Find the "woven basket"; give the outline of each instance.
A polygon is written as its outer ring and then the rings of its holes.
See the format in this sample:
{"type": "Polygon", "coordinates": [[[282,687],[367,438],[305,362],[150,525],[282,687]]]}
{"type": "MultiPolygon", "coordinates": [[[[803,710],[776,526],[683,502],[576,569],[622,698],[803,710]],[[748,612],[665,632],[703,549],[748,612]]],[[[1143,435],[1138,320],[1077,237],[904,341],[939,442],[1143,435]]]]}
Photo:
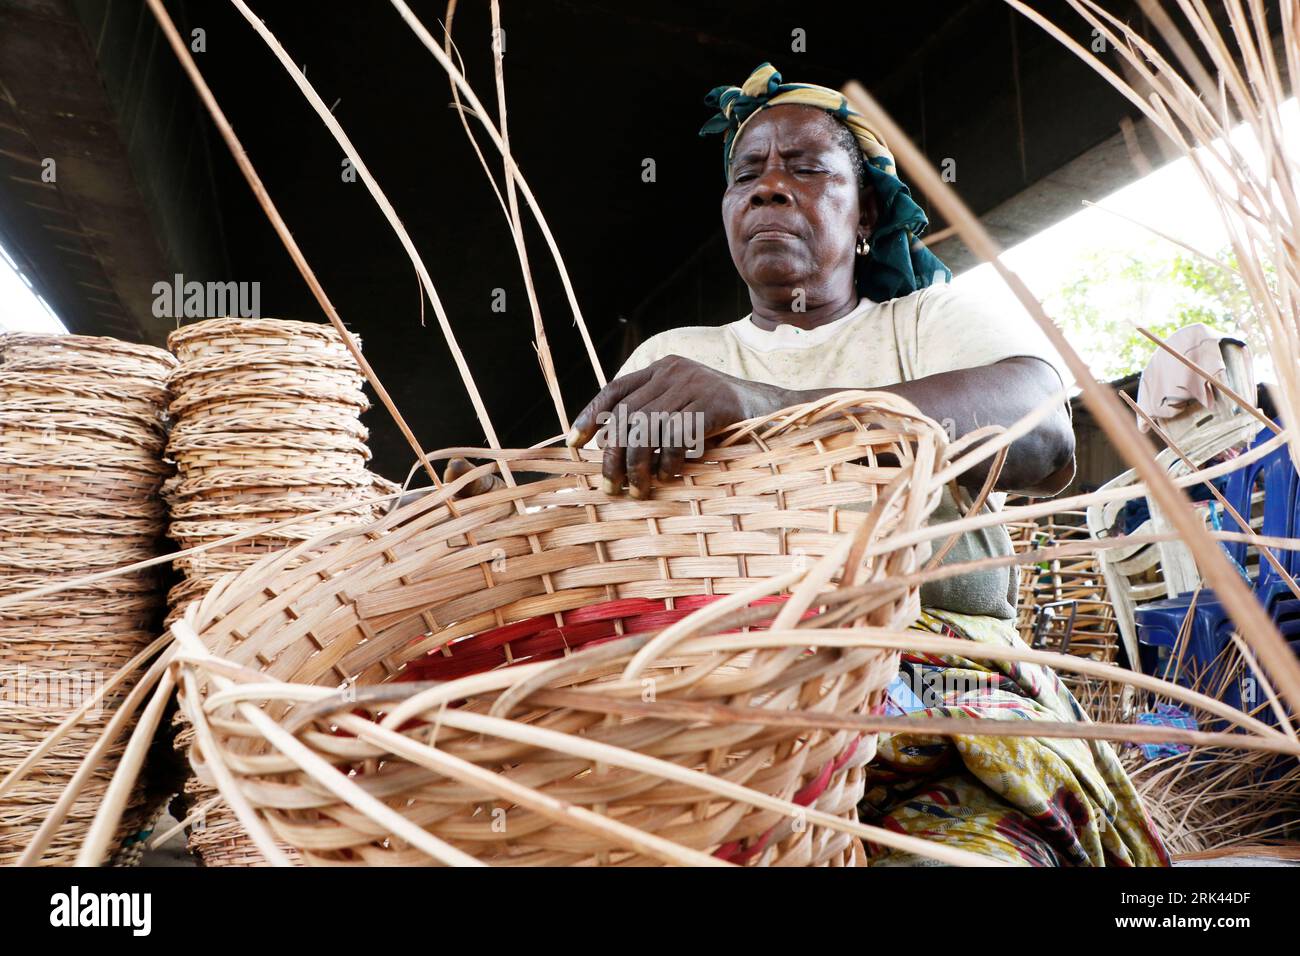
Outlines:
{"type": "Polygon", "coordinates": [[[161,452],[166,443],[165,429],[156,411],[138,410],[117,402],[73,398],[58,395],[38,400],[29,398],[0,401],[0,422],[7,426],[39,425],[42,430],[73,431],[105,437],[161,452]],[[75,401],[75,410],[68,409],[75,401]]]}
{"type": "Polygon", "coordinates": [[[260,393],[254,396],[217,394],[200,403],[193,403],[186,410],[188,417],[176,424],[172,434],[184,438],[194,432],[205,433],[233,431],[250,432],[268,431],[301,432],[318,430],[345,434],[364,439],[369,435],[357,416],[359,410],[365,411],[366,406],[350,402],[316,402],[306,398],[276,397],[260,393]]]}
{"type": "MultiPolygon", "coordinates": [[[[13,601],[0,609],[0,683],[8,686],[0,715],[0,780],[22,761],[72,712],[66,700],[48,699],[34,703],[8,693],[17,682],[41,683],[91,677],[104,681],[157,637],[163,597],[156,572],[137,572],[36,597],[19,597],[28,591],[157,556],[166,518],[159,490],[172,469],[161,458],[165,442],[166,379],[177,366],[164,350],[97,337],[0,334],[0,596],[13,601]]],[[[97,718],[84,721],[65,736],[0,801],[0,864],[17,861],[93,745],[117,703],[115,696],[104,702],[97,718]]],[[[120,747],[102,764],[41,857],[42,863],[71,863],[120,755],[120,747]]],[[[147,810],[139,792],[132,794],[119,835],[124,841],[147,810]]]]}
{"type": "Polygon", "coordinates": [[[262,405],[268,408],[280,407],[287,403],[298,402],[336,407],[340,410],[350,408],[360,412],[370,407],[369,400],[359,386],[359,380],[341,384],[325,376],[299,383],[283,370],[276,370],[274,375],[236,382],[224,382],[219,378],[194,384],[174,399],[168,409],[174,418],[221,411],[233,405],[243,410],[262,405]]]}
{"type": "Polygon", "coordinates": [[[164,377],[155,382],[128,381],[114,376],[98,377],[92,374],[80,374],[59,370],[14,372],[0,362],[0,392],[9,401],[66,401],[66,407],[84,408],[89,402],[106,402],[113,410],[110,414],[126,417],[142,416],[150,420],[158,420],[161,410],[166,407],[168,396],[164,377]]]}
{"type": "MultiPolygon", "coordinates": [[[[274,451],[295,450],[311,453],[325,452],[356,455],[363,461],[370,459],[370,453],[363,440],[348,434],[337,436],[327,432],[287,430],[280,432],[250,430],[245,432],[230,432],[206,434],[182,433],[179,437],[173,434],[169,445],[173,453],[198,456],[204,454],[219,456],[223,453],[245,455],[254,450],[263,448],[274,451]]],[[[241,462],[239,467],[259,467],[259,462],[241,462]]],[[[220,462],[212,463],[200,462],[220,466],[220,462]]]]}
{"type": "MultiPolygon", "coordinates": [[[[175,421],[166,450],[178,471],[161,489],[170,511],[169,535],[183,548],[213,546],[173,561],[185,579],[170,590],[168,622],[178,618],[189,604],[202,599],[219,576],[245,569],[267,555],[333,529],[370,522],[377,511],[366,499],[393,491],[368,471],[368,433],[358,417],[369,406],[358,367],[339,335],[328,325],[267,319],[224,319],[202,321],[175,331],[168,340],[180,362],[168,380],[174,396],[168,410],[175,421]],[[305,518],[284,529],[269,529],[277,522],[305,518]],[[329,515],[304,517],[323,509],[338,509],[329,515]],[[222,541],[232,535],[245,535],[232,545],[222,541]]],[[[219,807],[192,820],[189,847],[206,865],[254,865],[262,856],[219,807]]],[[[193,779],[184,788],[192,812],[213,802],[211,790],[193,779]]],[[[186,747],[190,731],[181,726],[176,744],[186,747]]]]}
{"type": "MultiPolygon", "coordinates": [[[[374,477],[366,468],[369,452],[358,416],[367,405],[359,369],[338,334],[328,325],[267,319],[225,318],[194,323],[169,335],[169,345],[181,361],[168,378],[173,397],[169,410],[175,421],[166,452],[178,469],[162,490],[171,513],[170,535],[184,548],[218,543],[224,537],[245,533],[323,508],[342,506],[341,516],[307,521],[288,529],[262,533],[175,562],[188,579],[172,591],[172,600],[198,598],[219,574],[246,567],[267,553],[346,521],[355,523],[373,518],[374,508],[358,503],[373,495],[374,477]]],[[[173,603],[173,618],[184,608],[173,603]]]]}
{"type": "Polygon", "coordinates": [[[40,466],[23,467],[7,463],[0,463],[4,478],[3,486],[9,494],[22,496],[30,500],[63,500],[78,497],[102,503],[106,513],[117,513],[119,508],[151,509],[156,507],[159,500],[159,476],[75,468],[40,466]]]}
{"type": "MultiPolygon", "coordinates": [[[[169,336],[169,347],[181,362],[194,362],[218,355],[237,353],[261,354],[267,349],[297,349],[306,361],[312,361],[322,354],[346,354],[346,348],[331,325],[289,320],[222,318],[196,323],[177,330],[169,336]]],[[[354,336],[359,345],[359,337],[354,336]]]]}
{"type": "Polygon", "coordinates": [[[12,332],[0,337],[0,361],[7,367],[22,361],[47,364],[56,367],[65,367],[73,361],[86,361],[88,370],[95,376],[116,374],[117,365],[124,367],[130,372],[154,381],[163,378],[176,367],[176,359],[165,350],[106,337],[12,332]]]}
{"type": "MultiPolygon", "coordinates": [[[[1108,663],[1117,661],[1119,645],[1118,623],[1105,579],[1095,554],[1081,554],[1020,566],[1017,628],[1028,645],[1108,663]],[[1039,631],[1040,608],[1055,604],[1053,622],[1039,631]],[[1065,639],[1066,622],[1070,622],[1068,644],[1065,639]]],[[[1091,539],[1084,515],[1078,512],[1062,512],[1020,530],[1017,550],[1053,546],[1091,539]]],[[[1073,690],[1087,682],[1078,676],[1066,673],[1061,678],[1073,690]]]]}
{"type": "MultiPolygon", "coordinates": [[[[796,646],[765,646],[760,629],[680,643],[662,629],[675,620],[708,635],[706,614],[747,604],[759,593],[780,606],[785,628],[802,618],[822,586],[889,580],[917,570],[926,549],[889,546],[893,537],[923,524],[942,491],[932,477],[947,448],[943,431],[899,398],[856,392],[736,429],[649,500],[611,499],[599,491],[600,452],[551,449],[472,453],[490,463],[363,528],[345,530],[274,556],[220,582],[180,622],[182,707],[197,731],[190,758],[200,779],[246,810],[265,847],[274,841],[308,864],[360,865],[480,862],[499,864],[630,864],[721,860],[752,865],[854,865],[861,849],[850,834],[875,738],[859,734],[685,719],[618,718],[616,708],[538,700],[557,689],[614,699],[734,703],[855,714],[876,709],[898,666],[895,653],[869,648],[818,648],[815,629],[796,646]],[[809,823],[675,779],[675,773],[806,807],[821,822],[809,823]],[[538,479],[460,502],[449,498],[460,486],[508,462],[514,476],[538,479]],[[800,588],[785,606],[776,591],[802,577],[800,588]],[[583,747],[622,747],[597,759],[583,747]],[[231,675],[256,682],[245,693],[231,675]]],[[[860,621],[891,628],[908,625],[920,609],[915,589],[899,585],[861,609],[860,621]]]]}
{"type": "MultiPolygon", "coordinates": [[[[301,515],[329,509],[339,509],[334,513],[369,517],[373,515],[374,505],[355,502],[354,496],[333,496],[326,494],[286,494],[280,489],[263,495],[251,493],[231,496],[216,495],[202,498],[175,499],[170,507],[174,522],[192,520],[234,520],[246,515],[254,515],[277,522],[301,515]]],[[[376,489],[375,496],[381,496],[390,492],[376,489]]]]}

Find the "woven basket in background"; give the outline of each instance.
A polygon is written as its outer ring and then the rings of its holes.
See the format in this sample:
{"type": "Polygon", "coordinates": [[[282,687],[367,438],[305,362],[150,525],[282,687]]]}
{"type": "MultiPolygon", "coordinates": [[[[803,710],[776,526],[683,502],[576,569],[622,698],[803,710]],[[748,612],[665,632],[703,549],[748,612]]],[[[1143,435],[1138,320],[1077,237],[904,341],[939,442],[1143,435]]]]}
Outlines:
{"type": "MultiPolygon", "coordinates": [[[[171,468],[161,459],[165,443],[166,380],[177,362],[163,350],[95,336],[0,334],[0,598],[154,557],[160,554],[166,513],[158,493],[171,468]]],[[[164,600],[157,572],[150,569],[0,607],[0,780],[87,698],[157,636],[164,600]]],[[[92,746],[120,698],[111,695],[0,801],[0,864],[16,862],[92,746]]],[[[97,770],[42,858],[45,863],[71,863],[123,748],[121,744],[97,770]]],[[[152,811],[137,790],[123,822],[118,841],[130,841],[149,825],[152,811]]]]}
{"type": "MultiPolygon", "coordinates": [[[[359,416],[368,406],[361,373],[337,332],[328,325],[283,320],[225,318],[192,323],[171,333],[168,344],[180,362],[170,376],[172,426],[166,454],[176,465],[176,474],[163,488],[170,515],[169,534],[182,549],[216,543],[236,534],[258,533],[173,562],[184,578],[169,592],[169,624],[206,593],[220,576],[247,568],[265,556],[326,531],[367,523],[379,513],[364,501],[397,488],[368,469],[367,431],[359,416]],[[269,526],[324,509],[339,509],[274,531],[269,526]]],[[[262,859],[222,806],[205,813],[202,808],[213,803],[211,790],[191,778],[184,794],[192,816],[189,847],[207,865],[253,865],[262,859]]],[[[192,734],[184,726],[177,732],[176,747],[187,748],[192,734]]]]}

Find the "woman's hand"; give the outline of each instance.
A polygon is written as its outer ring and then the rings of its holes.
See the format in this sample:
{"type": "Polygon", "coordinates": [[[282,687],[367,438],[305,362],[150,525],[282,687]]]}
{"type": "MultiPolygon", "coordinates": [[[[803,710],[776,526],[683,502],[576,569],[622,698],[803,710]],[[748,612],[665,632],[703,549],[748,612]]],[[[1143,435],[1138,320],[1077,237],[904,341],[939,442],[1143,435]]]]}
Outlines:
{"type": "Polygon", "coordinates": [[[630,373],[609,383],[579,414],[566,440],[569,447],[580,447],[596,436],[603,451],[602,488],[606,494],[619,495],[626,480],[632,498],[648,498],[652,474],[663,482],[680,473],[689,451],[697,453],[703,448],[704,437],[740,421],[777,411],[793,403],[791,393],[784,389],[731,376],[684,357],[669,355],[639,371],[630,373]]]}
{"type": "MultiPolygon", "coordinates": [[[[476,479],[460,490],[453,497],[457,500],[481,495],[504,486],[504,481],[499,475],[490,473],[476,479]]],[[[476,467],[468,460],[464,458],[454,458],[448,461],[442,479],[444,483],[451,483],[476,467]]]]}
{"type": "MultiPolygon", "coordinates": [[[[453,500],[459,500],[483,494],[504,486],[504,481],[498,474],[488,474],[472,481],[454,495],[453,500]]],[[[475,467],[470,461],[464,458],[454,458],[448,461],[441,480],[443,484],[451,483],[475,467]]],[[[427,495],[434,492],[436,488],[423,488],[403,495],[389,504],[387,513],[390,513],[427,495]]]]}

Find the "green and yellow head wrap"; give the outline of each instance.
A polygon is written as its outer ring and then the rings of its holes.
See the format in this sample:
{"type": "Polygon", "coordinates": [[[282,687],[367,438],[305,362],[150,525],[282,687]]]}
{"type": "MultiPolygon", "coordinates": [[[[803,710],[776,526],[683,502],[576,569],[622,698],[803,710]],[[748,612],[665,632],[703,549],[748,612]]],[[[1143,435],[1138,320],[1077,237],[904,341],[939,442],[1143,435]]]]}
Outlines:
{"type": "Polygon", "coordinates": [[[848,103],[844,95],[832,89],[812,84],[783,83],[781,74],[767,62],[752,72],[742,86],[718,86],[704,99],[707,105],[720,111],[700,130],[700,135],[724,134],[724,173],[729,169],[732,147],[747,122],[761,110],[786,103],[819,107],[847,126],[854,135],[865,158],[864,168],[877,197],[881,212],[870,239],[871,250],[858,273],[859,292],[878,302],[905,295],[936,282],[948,282],[952,272],[919,241],[929,223],[925,213],[912,198],[906,185],[898,177],[893,157],[884,141],[848,103]]]}

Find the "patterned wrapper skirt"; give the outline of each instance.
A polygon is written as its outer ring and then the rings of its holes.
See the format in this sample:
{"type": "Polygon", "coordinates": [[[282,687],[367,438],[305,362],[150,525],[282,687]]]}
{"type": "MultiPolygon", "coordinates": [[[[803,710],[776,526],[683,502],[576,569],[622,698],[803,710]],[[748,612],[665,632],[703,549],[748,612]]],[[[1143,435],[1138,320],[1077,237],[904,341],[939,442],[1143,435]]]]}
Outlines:
{"type": "MultiPolygon", "coordinates": [[[[894,733],[880,736],[877,756],[868,768],[866,795],[859,807],[862,821],[1009,863],[1031,866],[1168,866],[1168,854],[1109,742],[1077,739],[981,736],[942,737],[923,733],[894,733]]],[[[956,656],[905,653],[888,705],[893,713],[993,720],[1088,721],[1088,717],[1054,671],[1038,664],[972,660],[956,656]]],[[[1024,647],[1012,621],[926,609],[913,627],[920,631],[987,644],[1024,647]]],[[[870,865],[938,865],[911,854],[868,844],[870,865]]]]}

